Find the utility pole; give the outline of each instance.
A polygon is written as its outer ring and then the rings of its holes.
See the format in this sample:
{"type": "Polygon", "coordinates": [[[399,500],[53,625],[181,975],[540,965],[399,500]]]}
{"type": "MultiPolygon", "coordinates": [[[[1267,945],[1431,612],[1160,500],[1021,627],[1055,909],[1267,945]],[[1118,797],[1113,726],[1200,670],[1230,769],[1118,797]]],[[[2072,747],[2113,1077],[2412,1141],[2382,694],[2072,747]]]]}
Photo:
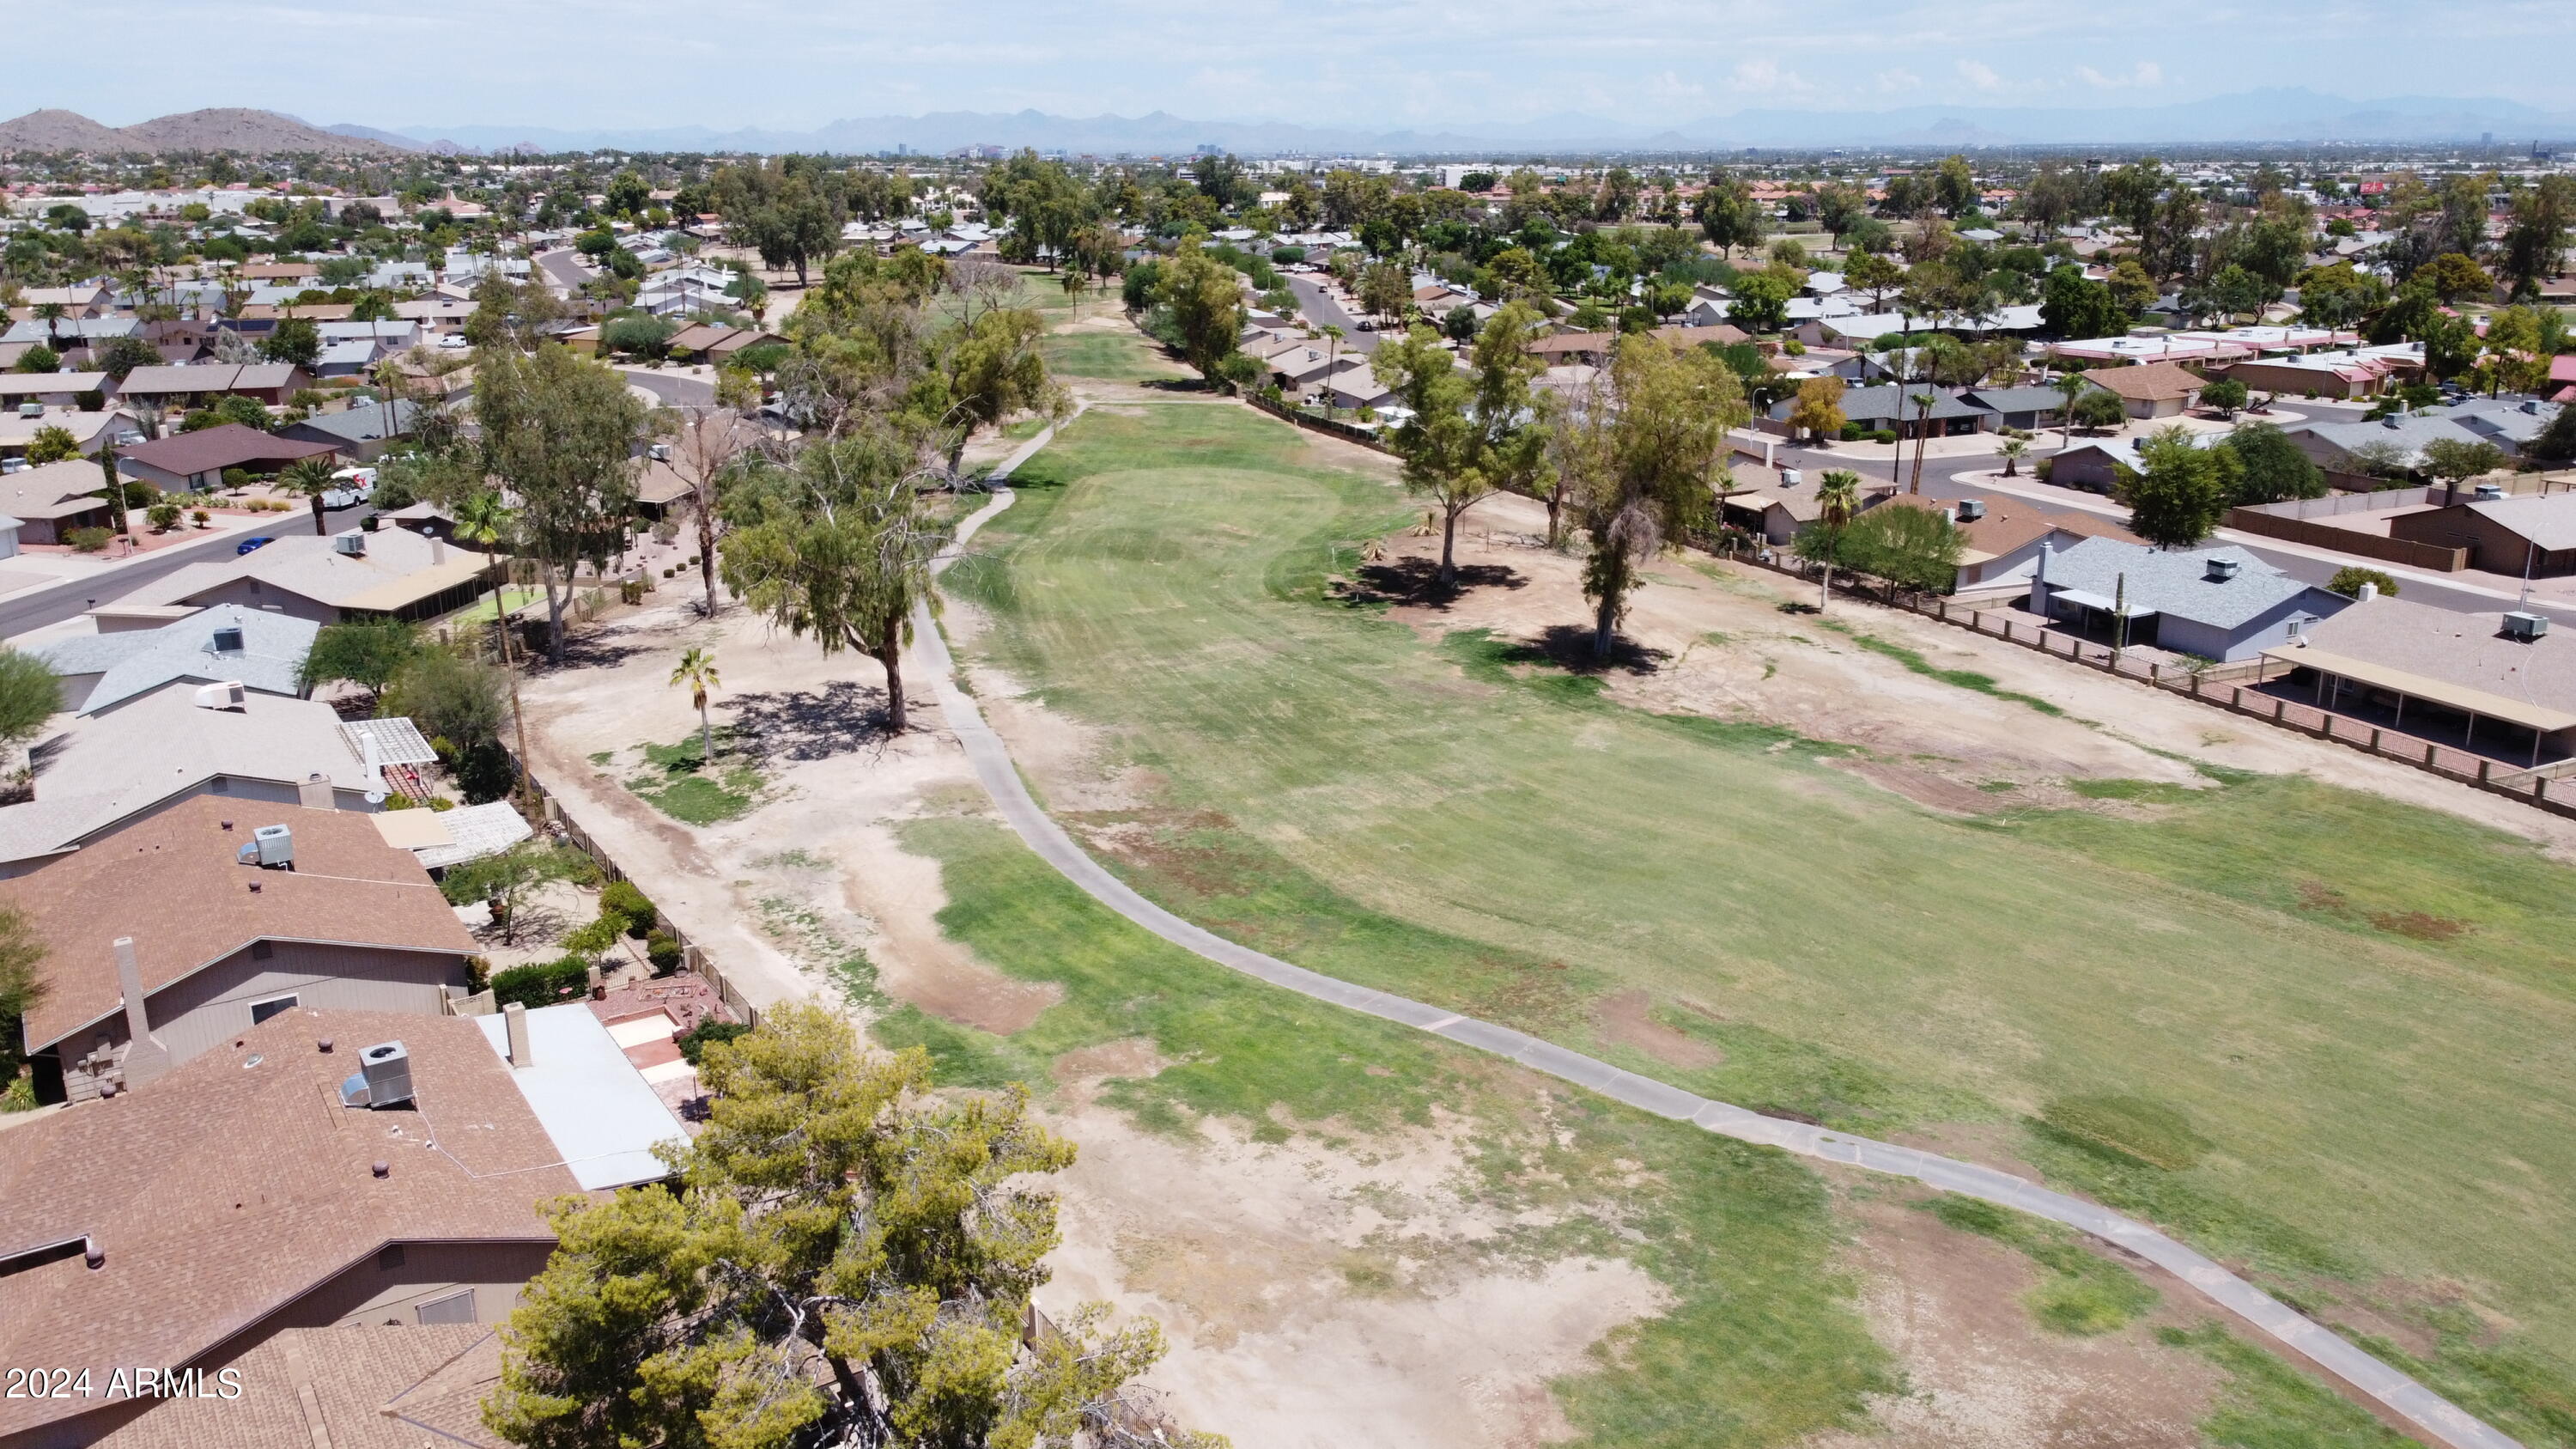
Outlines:
{"type": "Polygon", "coordinates": [[[2116,575],[2114,610],[2114,642],[2111,661],[2115,670],[2126,646],[2128,629],[2128,617],[2125,605],[2125,570],[2116,575]]]}

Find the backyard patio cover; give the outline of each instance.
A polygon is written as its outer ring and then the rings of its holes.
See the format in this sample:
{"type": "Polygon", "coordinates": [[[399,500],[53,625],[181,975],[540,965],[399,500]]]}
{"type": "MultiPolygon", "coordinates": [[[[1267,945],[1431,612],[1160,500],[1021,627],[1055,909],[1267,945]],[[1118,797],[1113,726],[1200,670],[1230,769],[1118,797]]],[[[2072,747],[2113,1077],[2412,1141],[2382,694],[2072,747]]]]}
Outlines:
{"type": "Polygon", "coordinates": [[[2131,604],[2122,609],[2113,598],[2080,589],[2062,588],[2055,591],[2052,598],[2107,613],[2118,613],[2130,618],[2146,617],[2155,614],[2156,610],[2131,604]]]}
{"type": "Polygon", "coordinates": [[[2327,674],[2547,734],[2576,728],[2576,714],[2383,666],[2372,662],[2311,647],[2287,647],[2264,651],[2264,657],[2327,674]]]}

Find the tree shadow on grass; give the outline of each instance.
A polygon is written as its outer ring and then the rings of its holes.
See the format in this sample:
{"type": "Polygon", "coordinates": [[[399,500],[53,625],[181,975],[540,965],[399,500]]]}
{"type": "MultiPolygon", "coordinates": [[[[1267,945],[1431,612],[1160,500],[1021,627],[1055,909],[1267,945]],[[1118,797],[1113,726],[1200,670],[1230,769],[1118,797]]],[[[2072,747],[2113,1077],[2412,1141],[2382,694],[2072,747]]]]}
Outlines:
{"type": "Polygon", "coordinates": [[[883,688],[840,679],[813,689],[742,694],[717,706],[734,714],[729,737],[734,750],[757,764],[819,761],[867,749],[881,748],[889,737],[883,688]]]}
{"type": "Polygon", "coordinates": [[[1637,676],[1655,673],[1672,657],[1669,651],[1646,646],[1621,633],[1614,632],[1610,654],[1606,659],[1595,653],[1593,630],[1586,625],[1559,624],[1546,627],[1535,642],[1520,645],[1532,662],[1542,661],[1576,675],[1596,676],[1615,671],[1637,676]]]}
{"type": "Polygon", "coordinates": [[[1417,605],[1445,609],[1467,591],[1484,588],[1522,589],[1530,581],[1505,564],[1460,565],[1453,586],[1439,585],[1437,558],[1407,556],[1361,565],[1343,591],[1344,598],[1357,603],[1417,605]]]}
{"type": "Polygon", "coordinates": [[[541,643],[521,659],[532,678],[563,670],[613,667],[653,647],[631,626],[614,626],[598,629],[581,629],[568,619],[560,659],[551,656],[541,643]]]}

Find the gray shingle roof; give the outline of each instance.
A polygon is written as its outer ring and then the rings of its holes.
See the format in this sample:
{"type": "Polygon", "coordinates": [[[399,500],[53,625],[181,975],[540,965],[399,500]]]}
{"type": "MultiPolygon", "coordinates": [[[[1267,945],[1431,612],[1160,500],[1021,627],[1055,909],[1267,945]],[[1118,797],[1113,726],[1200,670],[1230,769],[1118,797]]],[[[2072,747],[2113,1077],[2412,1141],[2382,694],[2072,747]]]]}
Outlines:
{"type": "Polygon", "coordinates": [[[2471,444],[2487,441],[2484,437],[2450,418],[2434,416],[2404,416],[2369,422],[2335,423],[2312,423],[2293,432],[2306,432],[2351,454],[2378,444],[2398,449],[2402,465],[2412,467],[2420,462],[2424,445],[2441,438],[2471,444]]]}
{"type": "Polygon", "coordinates": [[[2555,552],[2576,549],[2576,494],[2558,494],[2465,503],[2468,509],[2522,536],[2544,551],[2555,552]]]}
{"type": "Polygon", "coordinates": [[[298,676],[319,626],[308,620],[235,605],[221,605],[160,628],[65,638],[31,651],[58,675],[101,675],[98,683],[74,711],[91,715],[177,680],[191,680],[203,683],[237,681],[254,690],[289,696],[300,694],[298,676]],[[214,648],[215,633],[223,629],[241,630],[243,648],[219,653],[214,648]]]}
{"type": "Polygon", "coordinates": [[[2271,568],[2244,549],[2229,546],[2185,552],[2167,551],[2095,537],[2052,555],[2046,564],[2046,581],[2051,588],[2071,588],[2112,598],[2124,587],[2128,606],[2223,629],[2237,628],[2304,594],[2316,594],[2315,609],[2322,616],[2348,602],[2271,568]],[[2236,561],[2238,572],[2223,582],[2208,577],[2208,562],[2214,558],[2236,561]]]}

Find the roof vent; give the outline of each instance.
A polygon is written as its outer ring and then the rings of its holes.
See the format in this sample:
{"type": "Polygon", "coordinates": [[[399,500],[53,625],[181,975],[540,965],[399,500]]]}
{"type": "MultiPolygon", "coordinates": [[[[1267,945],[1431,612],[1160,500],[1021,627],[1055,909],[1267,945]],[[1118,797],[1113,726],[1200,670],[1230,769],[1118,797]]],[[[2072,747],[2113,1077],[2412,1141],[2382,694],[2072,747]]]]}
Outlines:
{"type": "Polygon", "coordinates": [[[238,863],[256,865],[262,868],[293,868],[294,854],[291,827],[281,824],[257,827],[252,833],[252,842],[242,847],[237,854],[238,863]]]}
{"type": "Polygon", "coordinates": [[[2233,558],[2213,557],[2207,560],[2205,579],[2212,582],[2229,582],[2237,577],[2241,567],[2241,561],[2233,558]]]}
{"type": "Polygon", "coordinates": [[[1968,523],[1982,520],[1986,515],[1986,506],[1981,499],[1969,498],[1958,501],[1956,508],[1956,520],[1961,523],[1968,523]]]}
{"type": "Polygon", "coordinates": [[[360,1053],[361,1071],[342,1082],[340,1093],[344,1106],[380,1109],[412,1101],[413,1091],[407,1051],[398,1040],[367,1047],[360,1053]]]}
{"type": "Polygon", "coordinates": [[[352,532],[335,536],[334,543],[335,551],[341,555],[354,556],[364,556],[367,550],[364,532],[352,532]]]}
{"type": "Polygon", "coordinates": [[[245,647],[244,632],[238,625],[217,628],[212,635],[212,649],[218,653],[242,653],[245,647]]]}
{"type": "Polygon", "coordinates": [[[2508,638],[2523,642],[2534,642],[2546,635],[2550,622],[2547,616],[2530,611],[2511,611],[2502,616],[2503,634],[2508,638]]]}

